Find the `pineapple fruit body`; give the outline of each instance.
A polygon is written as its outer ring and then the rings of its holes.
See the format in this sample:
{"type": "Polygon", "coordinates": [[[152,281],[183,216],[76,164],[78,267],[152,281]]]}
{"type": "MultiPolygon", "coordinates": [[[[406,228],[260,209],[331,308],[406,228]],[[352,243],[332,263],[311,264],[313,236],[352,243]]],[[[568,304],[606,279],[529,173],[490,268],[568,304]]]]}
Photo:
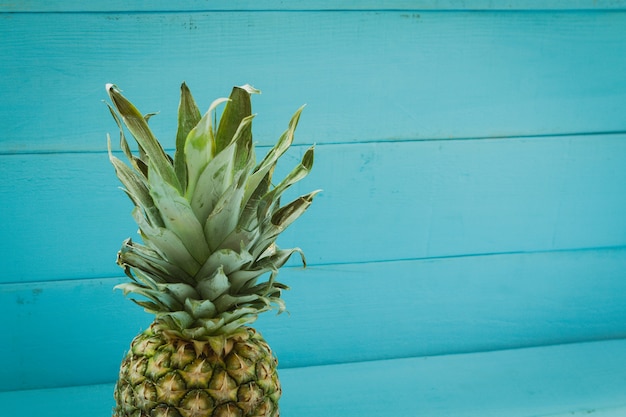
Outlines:
{"type": "Polygon", "coordinates": [[[202,342],[190,341],[168,336],[162,332],[154,325],[136,337],[122,363],[114,394],[116,402],[115,417],[260,417],[279,415],[278,401],[282,393],[277,372],[277,362],[268,345],[257,331],[249,327],[245,327],[230,335],[214,336],[202,342]]]}
{"type": "Polygon", "coordinates": [[[135,338],[122,364],[114,393],[115,400],[114,417],[273,417],[279,416],[280,385],[277,373],[277,361],[261,335],[249,326],[262,312],[277,308],[279,313],[286,309],[280,293],[288,287],[276,280],[277,272],[295,252],[304,257],[300,248],[280,249],[276,244],[277,237],[309,207],[317,191],[301,196],[286,204],[280,204],[283,192],[307,175],[313,165],[313,147],[309,148],[298,165],[281,180],[274,184],[272,176],[278,160],[291,145],[302,108],[290,120],[288,128],[260,162],[256,162],[252,139],[250,94],[259,92],[249,86],[235,87],[228,99],[217,99],[202,116],[187,86],[182,83],[174,157],[167,154],[148,126],[149,115],[142,115],[115,85],[107,85],[107,91],[113,103],[109,109],[120,131],[120,147],[129,163],[124,163],[113,154],[109,140],[109,158],[134,207],[132,214],[139,227],[140,243],[127,238],[118,254],[117,261],[130,280],[117,286],[136,303],[155,316],[153,324],[135,338]],[[135,138],[138,152],[133,152],[126,139],[126,129],[135,138]],[[225,103],[218,126],[214,126],[216,107],[225,103]]]}

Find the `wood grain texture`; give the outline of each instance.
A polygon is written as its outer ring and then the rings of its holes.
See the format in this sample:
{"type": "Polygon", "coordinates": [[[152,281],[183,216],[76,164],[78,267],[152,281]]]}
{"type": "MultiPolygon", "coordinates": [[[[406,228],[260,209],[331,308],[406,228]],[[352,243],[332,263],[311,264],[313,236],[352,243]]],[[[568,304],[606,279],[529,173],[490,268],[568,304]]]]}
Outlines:
{"type": "MultiPolygon", "coordinates": [[[[612,341],[473,354],[407,359],[318,367],[283,369],[280,374],[284,392],[281,402],[281,415],[307,417],[311,416],[408,417],[420,416],[437,417],[572,417],[580,416],[621,417],[626,414],[626,381],[622,367],[626,359],[626,340],[612,341]]],[[[111,416],[113,383],[89,386],[13,392],[0,392],[0,400],[7,415],[59,417],[111,416]]]]}
{"type": "MultiPolygon", "coordinates": [[[[419,356],[425,356],[626,337],[626,280],[622,279],[626,264],[626,249],[602,250],[454,258],[419,261],[386,262],[313,267],[308,269],[288,268],[279,277],[293,288],[284,295],[290,313],[276,317],[272,313],[261,316],[255,325],[264,335],[278,356],[281,368],[285,368],[419,356]]],[[[120,279],[99,279],[0,285],[0,316],[11,318],[4,327],[10,339],[1,346],[0,365],[5,377],[0,380],[0,391],[8,390],[101,383],[114,380],[122,357],[133,336],[150,323],[152,317],[111,289],[120,279]]]]}
{"type": "MultiPolygon", "coordinates": [[[[544,251],[626,245],[626,195],[623,190],[626,179],[626,135],[621,135],[584,136],[454,141],[429,141],[318,145],[313,173],[285,197],[293,197],[318,188],[324,189],[311,208],[279,241],[283,247],[301,246],[311,265],[429,258],[477,254],[544,251]]],[[[136,236],[136,227],[130,215],[131,203],[120,190],[106,153],[67,153],[0,156],[3,168],[0,172],[0,221],[5,239],[0,239],[2,277],[0,283],[117,276],[120,272],[114,258],[123,239],[136,236]]],[[[298,146],[287,156],[281,169],[287,170],[297,163],[305,147],[298,146]]]]}
{"type": "Polygon", "coordinates": [[[596,344],[584,344],[467,355],[422,358],[300,369],[284,373],[284,399],[281,404],[286,414],[304,417],[315,416],[391,416],[408,417],[417,416],[476,417],[533,417],[581,411],[592,413],[596,408],[623,407],[626,402],[626,383],[622,366],[626,359],[623,340],[596,344]]]}
{"type": "Polygon", "coordinates": [[[323,187],[312,209],[279,241],[283,247],[302,246],[311,266],[305,271],[290,265],[279,276],[294,289],[284,295],[291,315],[261,317],[256,324],[279,356],[284,389],[283,414],[301,416],[439,416],[526,417],[578,415],[621,416],[626,414],[625,340],[626,297],[626,117],[626,0],[455,0],[334,2],[330,0],[306,0],[301,2],[192,0],[181,6],[161,0],[146,2],[64,0],[55,2],[34,1],[0,2],[0,254],[0,317],[6,317],[0,345],[0,414],[34,416],[111,415],[112,385],[121,359],[133,336],[152,318],[111,288],[122,280],[114,259],[122,239],[135,234],[129,203],[118,186],[105,151],[105,134],[117,130],[102,102],[105,82],[116,82],[143,112],[162,111],[149,123],[170,150],[173,145],[179,82],[186,80],[203,109],[236,84],[251,83],[265,92],[254,99],[255,139],[264,150],[279,137],[295,109],[308,102],[287,165],[295,164],[308,144],[317,143],[316,169],[290,196],[323,187]],[[529,349],[520,347],[573,344],[529,349]]]}
{"type": "Polygon", "coordinates": [[[626,99],[626,11],[576,13],[551,11],[517,13],[497,12],[408,12],[392,9],[388,11],[316,12],[55,13],[0,13],[0,55],[3,59],[0,87],[4,97],[0,105],[0,153],[29,152],[102,151],[106,131],[116,131],[102,102],[105,82],[117,83],[144,112],[163,111],[152,123],[159,136],[172,146],[175,133],[175,115],[180,81],[187,80],[203,109],[214,99],[228,94],[232,85],[250,83],[265,92],[254,100],[254,111],[258,112],[256,138],[262,145],[274,141],[283,130],[290,115],[303,103],[309,103],[300,131],[301,141],[312,143],[517,136],[626,131],[623,110],[626,99]]]}
{"type": "Polygon", "coordinates": [[[622,0],[500,0],[496,2],[489,0],[421,0],[417,2],[413,0],[364,0],[345,2],[339,2],[332,0],[301,0],[297,2],[287,2],[279,0],[239,0],[235,2],[224,0],[189,0],[182,4],[177,4],[164,0],[154,0],[149,2],[116,0],[83,2],[79,0],[46,1],[42,0],[31,0],[27,2],[10,2],[0,3],[0,12],[73,12],[168,11],[174,12],[187,11],[223,11],[242,10],[246,11],[289,10],[309,11],[326,10],[334,11],[341,10],[471,10],[487,11],[492,10],[571,10],[575,11],[586,10],[617,10],[626,8],[626,2],[622,0]]]}

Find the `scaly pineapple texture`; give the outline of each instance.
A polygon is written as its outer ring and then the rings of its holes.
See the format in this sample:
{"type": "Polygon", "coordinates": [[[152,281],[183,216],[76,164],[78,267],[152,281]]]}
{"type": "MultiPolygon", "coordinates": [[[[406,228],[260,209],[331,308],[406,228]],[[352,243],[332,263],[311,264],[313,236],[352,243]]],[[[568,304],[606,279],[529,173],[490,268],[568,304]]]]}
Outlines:
{"type": "Polygon", "coordinates": [[[292,185],[306,176],[312,168],[314,151],[312,146],[305,152],[300,163],[276,184],[271,177],[279,159],[291,145],[302,108],[293,115],[286,130],[261,161],[256,164],[252,134],[251,94],[260,92],[250,86],[234,87],[229,98],[215,100],[202,116],[187,86],[182,83],[174,158],[168,156],[148,125],[150,114],[144,115],[111,84],[106,87],[112,103],[109,109],[120,130],[120,145],[128,165],[113,155],[109,138],[109,156],[124,190],[134,205],[132,215],[139,227],[140,243],[127,238],[119,252],[117,261],[131,280],[116,287],[133,296],[133,301],[155,316],[152,325],[134,339],[122,363],[115,391],[114,417],[195,417],[278,416],[281,391],[277,373],[277,360],[259,332],[249,326],[261,312],[276,308],[279,313],[286,309],[280,293],[288,287],[276,280],[277,272],[295,252],[305,259],[300,248],[280,249],[275,242],[279,234],[307,210],[319,189],[281,206],[281,195],[292,185]],[[138,152],[133,152],[126,139],[124,126],[136,140],[138,152]],[[218,124],[216,112],[222,104],[223,110],[218,124]]]}

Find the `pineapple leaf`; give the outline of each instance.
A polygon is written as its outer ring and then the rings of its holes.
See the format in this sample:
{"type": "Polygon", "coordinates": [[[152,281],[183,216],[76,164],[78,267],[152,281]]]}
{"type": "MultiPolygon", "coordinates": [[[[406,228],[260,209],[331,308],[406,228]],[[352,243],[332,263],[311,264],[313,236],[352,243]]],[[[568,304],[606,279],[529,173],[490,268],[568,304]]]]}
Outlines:
{"type": "Polygon", "coordinates": [[[139,209],[135,208],[133,211],[133,216],[139,227],[144,243],[148,245],[159,252],[162,258],[166,260],[170,263],[178,266],[191,276],[195,275],[200,268],[200,263],[194,259],[181,240],[173,231],[163,227],[155,227],[149,224],[139,209]]]}
{"type": "Polygon", "coordinates": [[[200,298],[200,296],[194,287],[190,285],[183,283],[166,283],[162,284],[157,284],[157,289],[160,293],[164,293],[170,295],[175,299],[182,305],[184,304],[187,299],[192,298],[200,298]]]}
{"type": "Polygon", "coordinates": [[[240,294],[243,287],[244,288],[248,288],[255,285],[259,277],[263,275],[272,270],[272,268],[253,268],[255,269],[240,270],[236,271],[229,275],[229,279],[231,283],[231,292],[234,294],[240,294]]]}
{"type": "Polygon", "coordinates": [[[220,266],[213,275],[198,282],[197,287],[196,287],[203,299],[215,300],[217,298],[221,295],[229,291],[231,285],[227,276],[224,272],[224,268],[220,266]]]}
{"type": "MultiPolygon", "coordinates": [[[[245,189],[237,184],[232,184],[230,188],[224,193],[207,219],[204,229],[204,233],[207,239],[211,244],[210,249],[214,251],[223,246],[223,243],[230,234],[236,229],[241,208],[241,201],[245,189]]],[[[241,246],[237,241],[235,248],[229,248],[234,249],[241,246]]]]}
{"type": "Polygon", "coordinates": [[[252,255],[244,249],[240,250],[240,252],[230,249],[221,249],[212,253],[198,272],[195,277],[196,281],[201,281],[206,276],[221,267],[223,268],[225,274],[228,275],[241,269],[247,264],[252,263],[252,255]]]}
{"type": "Polygon", "coordinates": [[[227,293],[223,294],[214,301],[216,307],[221,316],[225,312],[232,311],[235,306],[239,307],[246,306],[252,306],[259,309],[266,307],[270,307],[270,303],[268,299],[258,294],[242,295],[234,296],[227,293]]]}
{"type": "Polygon", "coordinates": [[[271,181],[271,174],[278,160],[287,150],[293,142],[296,128],[302,111],[303,111],[304,105],[295,112],[290,121],[287,130],[281,136],[277,142],[255,169],[251,175],[247,185],[246,193],[244,201],[248,201],[251,195],[255,194],[259,185],[267,184],[268,188],[271,181]]]}
{"type": "Polygon", "coordinates": [[[175,173],[174,168],[165,152],[158,141],[153,134],[144,118],[134,105],[123,96],[118,88],[111,84],[107,84],[107,91],[114,105],[128,129],[136,140],[140,148],[144,150],[150,162],[154,167],[154,171],[165,181],[177,189],[182,190],[175,173]]]}
{"type": "Polygon", "coordinates": [[[135,170],[139,173],[145,178],[147,178],[147,170],[148,170],[146,162],[134,156],[131,151],[130,147],[127,141],[125,136],[123,127],[122,122],[117,114],[110,104],[106,103],[109,110],[117,125],[120,132],[120,146],[123,152],[135,170]]]}
{"type": "Polygon", "coordinates": [[[293,248],[289,249],[276,250],[268,256],[263,257],[256,262],[256,267],[265,269],[269,270],[278,271],[290,258],[294,253],[300,254],[303,265],[306,266],[306,260],[303,251],[299,248],[293,248]]]}
{"type": "Polygon", "coordinates": [[[271,220],[272,225],[280,229],[280,233],[284,230],[300,216],[311,204],[314,197],[322,190],[317,190],[300,197],[285,206],[280,208],[272,215],[271,220]]]}
{"type": "Polygon", "coordinates": [[[185,309],[192,317],[196,318],[215,318],[217,314],[217,310],[215,306],[212,301],[207,299],[203,300],[191,299],[187,299],[185,302],[185,309]]]}
{"type": "Polygon", "coordinates": [[[166,322],[166,328],[177,330],[181,330],[189,328],[193,323],[193,318],[190,314],[183,310],[164,312],[157,314],[156,321],[166,322]]]}
{"type": "Polygon", "coordinates": [[[187,199],[180,195],[178,191],[172,186],[165,182],[157,180],[153,180],[153,177],[149,177],[150,193],[156,206],[161,214],[165,227],[178,236],[194,259],[200,263],[203,263],[209,255],[209,248],[204,236],[202,226],[198,221],[187,199]]]}
{"type": "Polygon", "coordinates": [[[164,308],[163,307],[151,301],[143,300],[139,300],[132,298],[131,297],[131,301],[144,308],[145,311],[149,313],[155,314],[162,310],[164,308]]]}
{"type": "Polygon", "coordinates": [[[215,149],[215,134],[212,122],[212,117],[218,105],[229,100],[225,98],[214,100],[208,110],[198,123],[188,134],[183,147],[187,172],[187,185],[185,191],[187,198],[193,194],[196,188],[196,184],[201,173],[216,154],[215,149]]]}
{"type": "Polygon", "coordinates": [[[264,310],[259,310],[249,307],[245,308],[240,308],[230,313],[223,313],[222,316],[224,316],[224,324],[220,330],[225,334],[229,334],[240,328],[245,325],[249,324],[257,320],[257,315],[264,310]]]}
{"type": "Polygon", "coordinates": [[[194,185],[193,189],[189,188],[186,197],[190,202],[192,208],[199,222],[204,223],[213,209],[219,199],[231,185],[233,180],[233,159],[235,152],[235,145],[233,144],[215,156],[208,164],[197,179],[197,185],[194,185]]]}
{"type": "Polygon", "coordinates": [[[311,204],[315,195],[322,190],[315,191],[300,197],[285,206],[278,209],[269,220],[265,220],[261,227],[261,233],[258,240],[254,243],[251,252],[256,259],[259,259],[264,253],[274,242],[278,236],[282,232],[301,215],[302,215],[311,204]]]}
{"type": "Polygon", "coordinates": [[[181,86],[181,96],[178,111],[178,127],[176,137],[176,148],[174,160],[175,171],[178,179],[181,185],[181,189],[185,191],[187,183],[187,168],[184,149],[186,140],[190,132],[198,123],[201,119],[201,114],[191,93],[184,81],[181,86]]]}
{"type": "MultiPolygon", "coordinates": [[[[225,107],[221,117],[215,140],[216,153],[218,153],[223,149],[230,144],[243,119],[251,115],[251,104],[250,95],[254,93],[258,94],[261,92],[248,85],[240,87],[234,87],[231,93],[229,102],[225,107]]],[[[247,126],[243,134],[245,141],[252,143],[252,136],[251,127],[247,126]]]]}
{"type": "Polygon", "coordinates": [[[163,311],[177,311],[182,309],[182,304],[174,297],[171,294],[162,292],[158,290],[153,290],[142,285],[130,282],[132,283],[123,283],[114,287],[114,289],[121,289],[125,295],[132,293],[140,295],[145,297],[157,304],[161,309],[163,311]]]}
{"type": "MultiPolygon", "coordinates": [[[[239,294],[243,289],[247,289],[253,287],[259,277],[269,272],[276,273],[290,258],[293,253],[300,253],[303,264],[306,266],[304,254],[300,248],[291,248],[293,249],[277,250],[272,254],[261,258],[251,267],[245,270],[238,270],[229,275],[232,288],[230,293],[239,294]]],[[[271,279],[275,278],[272,275],[271,279]]]]}
{"type": "Polygon", "coordinates": [[[144,177],[135,172],[112,154],[111,148],[109,139],[108,144],[109,159],[115,169],[116,174],[118,178],[126,188],[125,190],[135,205],[145,211],[150,222],[158,226],[162,226],[163,224],[161,217],[155,206],[144,177]]]}
{"type": "Polygon", "coordinates": [[[152,281],[161,283],[166,282],[171,282],[173,278],[178,281],[182,281],[188,284],[194,284],[195,282],[191,276],[179,267],[161,258],[158,252],[145,246],[135,243],[131,239],[127,239],[123,244],[121,249],[118,254],[118,263],[123,266],[131,266],[136,274],[140,273],[149,275],[152,281]]]}
{"type": "Polygon", "coordinates": [[[284,191],[292,185],[307,176],[312,168],[314,159],[314,148],[312,147],[306,151],[300,164],[295,167],[274,189],[263,196],[259,203],[257,215],[259,220],[266,218],[272,206],[278,204],[278,200],[284,191]]]}
{"type": "Polygon", "coordinates": [[[309,174],[314,162],[314,148],[307,149],[299,164],[274,186],[272,178],[279,160],[291,146],[303,107],[295,112],[284,132],[260,163],[256,164],[252,133],[251,94],[261,93],[248,85],[233,88],[229,98],[216,99],[205,114],[201,114],[185,82],[181,86],[174,159],[167,154],[148,126],[149,114],[142,116],[138,109],[124,97],[116,86],[108,84],[107,91],[112,103],[108,108],[120,132],[120,147],[127,160],[123,162],[114,155],[108,135],[108,155],[125,192],[134,204],[132,214],[139,228],[142,244],[127,239],[118,253],[117,261],[131,281],[116,286],[126,294],[136,294],[131,300],[156,316],[155,326],[168,336],[193,340],[197,354],[212,340],[219,345],[217,336],[229,334],[254,321],[261,312],[276,308],[279,314],[286,310],[280,294],[289,287],[276,281],[278,272],[294,253],[299,253],[306,266],[304,255],[299,248],[279,249],[275,242],[279,234],[307,210],[318,191],[304,195],[283,206],[280,199],[286,190],[309,174]],[[128,131],[136,140],[139,153],[135,155],[127,140],[128,131]],[[226,103],[218,124],[215,109],[222,103],[226,103]]]}

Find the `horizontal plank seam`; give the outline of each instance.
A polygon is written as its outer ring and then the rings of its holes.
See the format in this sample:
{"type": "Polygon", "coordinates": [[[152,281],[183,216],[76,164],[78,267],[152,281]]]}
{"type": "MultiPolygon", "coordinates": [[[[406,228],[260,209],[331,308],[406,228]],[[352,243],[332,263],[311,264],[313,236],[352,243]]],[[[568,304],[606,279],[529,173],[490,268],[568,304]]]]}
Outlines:
{"type": "MultiPolygon", "coordinates": [[[[361,364],[375,363],[406,360],[411,359],[428,358],[469,355],[478,354],[485,354],[519,350],[549,348],[560,346],[570,346],[580,344],[597,343],[615,341],[626,340],[626,337],[618,337],[614,338],[590,339],[561,343],[537,345],[528,345],[506,348],[487,350],[465,351],[459,351],[451,352],[435,355],[411,356],[395,357],[361,361],[352,361],[305,366],[293,367],[279,367],[279,371],[288,369],[292,370],[303,369],[327,367],[332,367],[344,365],[361,364]]],[[[8,392],[35,391],[96,386],[111,386],[116,382],[113,380],[109,381],[101,381],[89,384],[73,385],[63,385],[47,388],[17,389],[5,390],[0,392],[8,392]]]]}
{"type": "MultiPolygon", "coordinates": [[[[615,136],[626,135],[626,130],[618,131],[579,132],[571,133],[540,134],[532,135],[486,136],[445,138],[383,138],[352,141],[341,141],[328,143],[302,142],[292,145],[292,148],[298,148],[314,146],[319,147],[344,146],[349,145],[385,144],[433,142],[456,142],[494,140],[527,140],[556,139],[569,137],[573,138],[595,136],[615,136]]],[[[107,154],[107,150],[103,148],[102,150],[76,149],[78,150],[57,150],[47,149],[24,151],[19,150],[13,151],[0,150],[0,156],[50,155],[96,154],[107,154]]],[[[258,145],[257,149],[270,148],[272,145],[258,145]]],[[[174,149],[167,148],[165,152],[174,152],[174,149]]],[[[122,152],[114,149],[113,153],[120,153],[122,152]]]]}
{"type": "MultiPolygon", "coordinates": [[[[521,255],[529,255],[571,253],[600,252],[626,250],[626,245],[614,245],[612,246],[604,246],[556,249],[546,250],[524,251],[510,251],[454,255],[444,255],[425,257],[387,259],[341,262],[315,263],[311,262],[307,262],[307,267],[297,266],[286,266],[282,268],[283,270],[296,269],[305,269],[317,267],[358,265],[412,262],[423,262],[435,260],[458,259],[485,257],[501,257],[521,255]]],[[[86,281],[122,279],[127,279],[124,275],[115,274],[108,276],[99,276],[87,278],[77,278],[59,279],[39,281],[10,281],[0,283],[0,289],[4,285],[26,285],[54,283],[78,283],[81,281],[86,281]]]]}
{"type": "Polygon", "coordinates": [[[46,14],[143,14],[221,13],[289,13],[312,12],[345,13],[357,13],[372,12],[387,13],[410,12],[477,12],[481,13],[498,12],[516,13],[527,12],[559,12],[564,13],[591,12],[606,13],[626,11],[626,4],[610,4],[599,6],[556,6],[552,5],[540,6],[535,5],[529,6],[498,6],[475,6],[471,4],[465,7],[457,6],[439,7],[424,5],[420,7],[411,6],[388,8],[371,7],[367,8],[307,7],[293,8],[252,8],[243,9],[227,8],[193,8],[180,10],[168,9],[145,10],[139,9],[125,9],[67,10],[12,10],[0,9],[0,14],[23,14],[27,15],[46,14]]]}
{"type": "Polygon", "coordinates": [[[601,338],[582,338],[565,342],[538,344],[521,344],[513,346],[490,349],[468,350],[461,350],[449,351],[439,354],[429,354],[418,356],[397,356],[386,358],[367,360],[360,360],[332,363],[302,366],[292,367],[279,367],[279,369],[299,369],[341,365],[346,364],[363,364],[377,362],[403,360],[417,358],[429,358],[478,354],[484,354],[519,350],[547,348],[561,346],[567,346],[581,344],[626,340],[626,335],[621,336],[601,338]]]}
{"type": "MultiPolygon", "coordinates": [[[[58,386],[50,387],[35,388],[23,389],[16,389],[0,390],[0,393],[35,392],[41,391],[69,389],[73,388],[100,387],[111,386],[112,389],[116,381],[107,381],[103,382],[83,384],[73,385],[67,385],[63,384],[58,386]]],[[[113,390],[111,390],[111,398],[113,398],[113,390]]]]}
{"type": "Polygon", "coordinates": [[[353,265],[375,263],[409,262],[412,261],[423,261],[447,259],[459,259],[481,257],[510,256],[521,255],[547,254],[554,253],[574,253],[600,251],[611,251],[626,250],[626,245],[612,245],[610,246],[582,247],[576,248],[567,248],[544,250],[514,251],[491,252],[477,253],[458,255],[444,255],[423,257],[391,259],[385,260],[374,260],[332,263],[320,263],[316,264],[310,263],[308,265],[315,266],[353,265]]]}

